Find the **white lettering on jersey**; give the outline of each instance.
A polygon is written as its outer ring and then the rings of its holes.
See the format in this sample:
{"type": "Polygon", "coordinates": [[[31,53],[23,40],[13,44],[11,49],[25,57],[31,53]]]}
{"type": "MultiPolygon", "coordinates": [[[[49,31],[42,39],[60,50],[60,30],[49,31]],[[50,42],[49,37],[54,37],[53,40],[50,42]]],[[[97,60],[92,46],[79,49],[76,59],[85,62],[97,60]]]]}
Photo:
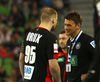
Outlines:
{"type": "Polygon", "coordinates": [[[31,41],[35,42],[37,35],[37,34],[36,32],[33,36],[33,40],[31,41]]]}
{"type": "Polygon", "coordinates": [[[95,41],[93,41],[89,43],[91,44],[94,49],[95,47],[95,41]]]}
{"type": "Polygon", "coordinates": [[[54,53],[58,53],[58,44],[54,43],[53,46],[54,44],[54,53]]]}
{"type": "Polygon", "coordinates": [[[35,42],[35,43],[39,43],[39,41],[42,36],[43,35],[41,35],[37,33],[33,33],[29,32],[27,36],[26,41],[35,42]]]}
{"type": "Polygon", "coordinates": [[[35,66],[29,66],[32,65],[35,63],[36,59],[36,54],[35,49],[36,51],[36,46],[31,46],[27,45],[25,49],[25,59],[24,60],[26,64],[29,63],[31,65],[24,65],[24,79],[31,80],[32,76],[34,72],[35,66]]]}
{"type": "Polygon", "coordinates": [[[35,41],[35,42],[39,43],[39,41],[42,36],[43,35],[38,34],[38,36],[35,41]]]}
{"type": "Polygon", "coordinates": [[[30,31],[27,36],[26,41],[28,41],[31,34],[30,31]]]}

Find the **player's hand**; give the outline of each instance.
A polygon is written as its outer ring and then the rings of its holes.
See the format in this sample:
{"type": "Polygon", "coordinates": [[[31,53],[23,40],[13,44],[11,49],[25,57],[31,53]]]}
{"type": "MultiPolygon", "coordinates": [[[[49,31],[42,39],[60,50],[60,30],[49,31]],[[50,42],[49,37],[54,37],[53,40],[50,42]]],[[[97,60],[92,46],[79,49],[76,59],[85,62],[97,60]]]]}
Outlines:
{"type": "Polygon", "coordinates": [[[65,81],[68,82],[68,81],[69,80],[65,81]]]}

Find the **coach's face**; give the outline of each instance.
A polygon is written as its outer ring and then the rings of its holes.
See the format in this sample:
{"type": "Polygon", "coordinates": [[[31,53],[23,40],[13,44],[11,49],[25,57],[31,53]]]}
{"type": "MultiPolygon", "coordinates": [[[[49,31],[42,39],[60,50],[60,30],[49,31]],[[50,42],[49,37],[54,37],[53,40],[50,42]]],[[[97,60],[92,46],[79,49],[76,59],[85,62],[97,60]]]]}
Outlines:
{"type": "Polygon", "coordinates": [[[64,28],[67,35],[72,37],[72,35],[73,37],[75,33],[76,35],[76,33],[78,29],[77,30],[77,25],[74,24],[76,23],[72,20],[69,20],[65,19],[64,24],[64,28]]]}
{"type": "Polygon", "coordinates": [[[64,34],[59,34],[59,44],[62,49],[65,49],[67,46],[67,40],[70,38],[65,34],[67,33],[62,33],[64,34]]]}

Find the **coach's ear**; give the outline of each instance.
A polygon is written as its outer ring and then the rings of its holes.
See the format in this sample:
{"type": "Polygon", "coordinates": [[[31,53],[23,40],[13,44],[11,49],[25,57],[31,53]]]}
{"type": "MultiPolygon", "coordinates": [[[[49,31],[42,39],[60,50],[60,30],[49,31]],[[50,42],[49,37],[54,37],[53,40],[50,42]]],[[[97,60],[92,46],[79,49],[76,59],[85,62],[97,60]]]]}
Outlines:
{"type": "Polygon", "coordinates": [[[77,30],[80,29],[81,25],[79,22],[77,25],[77,30]]]}

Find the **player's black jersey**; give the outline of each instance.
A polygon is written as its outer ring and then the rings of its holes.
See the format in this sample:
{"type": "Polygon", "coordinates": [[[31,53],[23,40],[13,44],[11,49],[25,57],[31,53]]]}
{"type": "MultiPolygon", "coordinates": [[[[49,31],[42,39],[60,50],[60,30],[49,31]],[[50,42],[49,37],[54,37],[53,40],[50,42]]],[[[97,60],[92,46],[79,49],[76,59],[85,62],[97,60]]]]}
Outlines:
{"type": "Polygon", "coordinates": [[[66,80],[66,76],[65,78],[66,72],[66,67],[67,59],[67,55],[68,54],[64,53],[63,52],[60,47],[58,50],[59,51],[58,54],[58,63],[60,67],[61,75],[61,82],[65,82],[66,80]]]}
{"type": "MultiPolygon", "coordinates": [[[[90,67],[92,59],[93,59],[93,55],[95,46],[95,43],[93,38],[83,33],[82,33],[76,43],[73,49],[72,55],[71,58],[71,72],[67,72],[67,76],[68,82],[81,82],[81,76],[82,74],[86,74],[88,71],[90,67]]],[[[71,47],[74,41],[72,41],[69,39],[67,43],[67,47],[69,54],[71,50],[71,47]]]]}
{"type": "Polygon", "coordinates": [[[20,50],[24,53],[25,57],[24,55],[24,82],[45,82],[45,78],[47,75],[47,64],[49,59],[53,59],[53,55],[56,54],[58,54],[58,49],[57,38],[51,33],[47,30],[41,27],[40,27],[33,29],[29,31],[27,35],[25,36],[24,41],[24,49],[20,50]]]}

